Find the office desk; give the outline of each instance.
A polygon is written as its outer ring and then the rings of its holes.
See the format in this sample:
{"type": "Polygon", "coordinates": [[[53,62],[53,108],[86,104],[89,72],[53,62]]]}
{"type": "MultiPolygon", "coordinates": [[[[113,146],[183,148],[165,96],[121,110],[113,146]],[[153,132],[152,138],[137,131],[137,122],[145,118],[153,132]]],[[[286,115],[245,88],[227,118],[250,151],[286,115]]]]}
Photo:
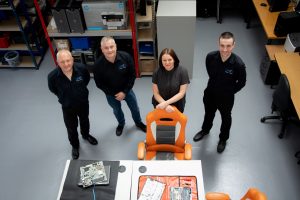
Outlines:
{"type": "MultiPolygon", "coordinates": [[[[270,40],[277,39],[284,39],[287,37],[278,37],[274,34],[274,30],[278,16],[280,12],[270,12],[269,9],[270,5],[269,7],[267,0],[252,0],[255,8],[259,17],[265,32],[268,40],[268,44],[270,41],[270,40]],[[264,2],[267,6],[263,6],[259,5],[264,2]]],[[[291,11],[293,8],[290,3],[290,6],[288,7],[288,11],[291,11]]]]}
{"type": "Polygon", "coordinates": [[[300,117],[300,57],[299,53],[275,53],[275,58],[281,72],[282,73],[286,75],[289,81],[291,92],[291,98],[293,102],[295,108],[297,112],[299,119],[300,117]]]}
{"type": "MultiPolygon", "coordinates": [[[[198,200],[205,200],[205,194],[203,182],[202,168],[201,161],[197,160],[185,161],[138,161],[120,160],[119,163],[119,169],[117,173],[117,179],[116,188],[114,196],[111,200],[137,200],[138,187],[139,181],[139,177],[142,175],[167,176],[194,176],[197,178],[197,182],[198,200]],[[143,174],[140,167],[147,169],[143,174]],[[122,172],[121,168],[124,166],[126,170],[122,172]]],[[[68,187],[73,187],[75,190],[71,190],[78,199],[85,199],[86,196],[82,194],[86,189],[79,188],[76,184],[76,182],[72,183],[73,185],[66,183],[66,179],[70,179],[70,173],[67,171],[71,170],[70,168],[70,159],[66,163],[61,183],[57,198],[57,200],[60,200],[64,191],[65,184],[68,184],[68,187]]],[[[80,160],[72,160],[73,164],[83,162],[80,160]]],[[[97,192],[96,195],[97,199],[99,199],[99,195],[97,192]]],[[[106,162],[117,162],[115,161],[103,161],[106,162]]],[[[95,186],[98,187],[107,187],[105,186],[95,186]]],[[[93,199],[89,195],[90,199],[93,199]]],[[[91,191],[90,195],[92,195],[91,191]]],[[[111,173],[112,176],[112,170],[111,173]]]]}
{"type": "Polygon", "coordinates": [[[275,53],[284,53],[286,52],[284,46],[285,45],[265,45],[266,50],[270,60],[272,61],[276,61],[275,57],[275,53]]]}

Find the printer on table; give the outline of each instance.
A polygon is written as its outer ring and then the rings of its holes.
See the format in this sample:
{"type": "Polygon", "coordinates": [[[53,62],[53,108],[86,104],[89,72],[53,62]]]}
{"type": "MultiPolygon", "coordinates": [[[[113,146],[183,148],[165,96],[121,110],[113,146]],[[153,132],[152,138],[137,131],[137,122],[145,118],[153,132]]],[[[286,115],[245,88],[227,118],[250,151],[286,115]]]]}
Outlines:
{"type": "Polygon", "coordinates": [[[300,52],[300,32],[298,33],[290,33],[288,34],[284,44],[284,47],[287,52],[300,52]]]}

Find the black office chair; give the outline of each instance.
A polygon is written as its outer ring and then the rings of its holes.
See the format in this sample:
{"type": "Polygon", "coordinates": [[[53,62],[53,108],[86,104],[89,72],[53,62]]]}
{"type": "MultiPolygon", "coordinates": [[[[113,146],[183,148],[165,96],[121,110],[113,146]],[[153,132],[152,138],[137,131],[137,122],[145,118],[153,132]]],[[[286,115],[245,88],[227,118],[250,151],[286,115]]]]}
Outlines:
{"type": "Polygon", "coordinates": [[[290,94],[290,89],[289,82],[285,74],[281,74],[278,85],[277,86],[273,94],[272,110],[272,114],[274,111],[278,111],[279,115],[275,116],[266,116],[262,118],[261,117],[261,122],[265,122],[266,120],[273,119],[278,119],[282,121],[282,125],[280,133],[278,136],[280,139],[283,138],[285,131],[286,126],[288,122],[295,122],[299,123],[299,120],[291,99],[290,94]]]}

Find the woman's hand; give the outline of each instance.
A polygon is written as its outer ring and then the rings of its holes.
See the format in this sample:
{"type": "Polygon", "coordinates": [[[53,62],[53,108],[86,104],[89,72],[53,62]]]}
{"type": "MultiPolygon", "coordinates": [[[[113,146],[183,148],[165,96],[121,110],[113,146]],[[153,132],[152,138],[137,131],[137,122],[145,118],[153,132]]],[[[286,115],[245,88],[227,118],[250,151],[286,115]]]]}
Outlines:
{"type": "Polygon", "coordinates": [[[156,106],[156,108],[161,109],[166,109],[166,108],[168,105],[166,101],[164,101],[160,103],[156,106]]]}
{"type": "Polygon", "coordinates": [[[169,113],[174,111],[174,108],[170,105],[169,105],[164,109],[169,113]]]}

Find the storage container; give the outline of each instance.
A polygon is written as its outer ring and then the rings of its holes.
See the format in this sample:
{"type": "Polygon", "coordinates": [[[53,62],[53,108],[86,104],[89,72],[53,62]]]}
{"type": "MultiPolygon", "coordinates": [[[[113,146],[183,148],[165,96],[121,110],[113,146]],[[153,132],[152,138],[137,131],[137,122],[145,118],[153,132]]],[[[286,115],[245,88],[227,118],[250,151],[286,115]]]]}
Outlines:
{"type": "Polygon", "coordinates": [[[87,50],[91,48],[91,43],[90,38],[86,37],[71,37],[73,38],[69,38],[73,50],[77,49],[82,50],[87,50]]]}

